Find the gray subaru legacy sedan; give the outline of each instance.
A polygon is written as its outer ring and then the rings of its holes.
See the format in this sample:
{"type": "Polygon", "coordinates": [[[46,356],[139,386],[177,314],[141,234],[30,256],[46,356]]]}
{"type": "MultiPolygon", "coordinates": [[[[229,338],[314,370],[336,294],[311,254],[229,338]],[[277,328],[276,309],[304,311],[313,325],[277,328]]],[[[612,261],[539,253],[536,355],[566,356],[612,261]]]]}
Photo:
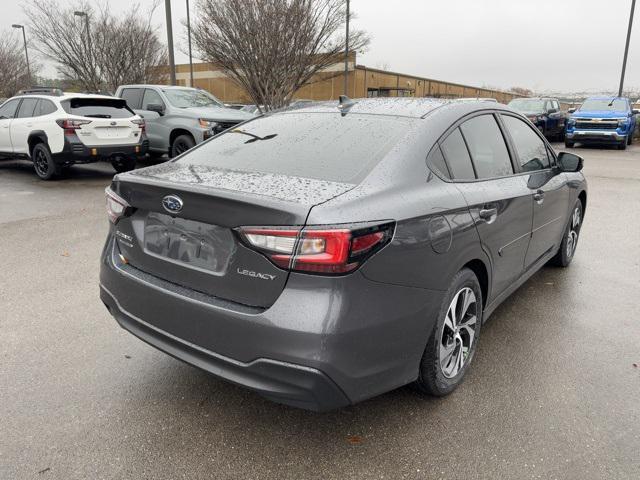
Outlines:
{"type": "Polygon", "coordinates": [[[106,193],[110,229],[101,260],[100,297],[119,325],[154,347],[228,381],[253,389],[273,401],[314,410],[327,410],[352,404],[412,382],[427,394],[442,396],[457,388],[471,364],[484,321],[498,305],[547,262],[566,268],[574,256],[587,203],[587,189],[580,157],[567,153],[556,154],[538,130],[523,116],[499,104],[486,102],[452,102],[434,99],[350,99],[264,115],[218,135],[165,164],[116,175],[106,193]]]}

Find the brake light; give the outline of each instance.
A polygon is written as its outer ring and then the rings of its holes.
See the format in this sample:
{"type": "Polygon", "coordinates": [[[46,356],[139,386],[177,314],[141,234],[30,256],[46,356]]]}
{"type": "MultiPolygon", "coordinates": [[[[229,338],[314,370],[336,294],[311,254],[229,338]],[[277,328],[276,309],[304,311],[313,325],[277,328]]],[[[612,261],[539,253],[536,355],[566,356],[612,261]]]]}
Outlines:
{"type": "Polygon", "coordinates": [[[88,120],[78,120],[64,119],[60,119],[55,121],[60,127],[64,129],[64,135],[75,135],[76,130],[80,129],[82,125],[86,125],[92,122],[88,120]]]}
{"type": "Polygon", "coordinates": [[[127,210],[130,206],[126,201],[119,196],[109,187],[105,188],[106,202],[106,208],[108,217],[110,221],[115,225],[121,217],[125,216],[127,210]]]}
{"type": "Polygon", "coordinates": [[[140,130],[140,133],[145,133],[146,129],[146,125],[144,120],[142,119],[135,119],[131,122],[139,126],[140,130]]]}
{"type": "Polygon", "coordinates": [[[324,274],[343,274],[355,270],[368,258],[389,242],[393,235],[394,223],[388,223],[380,225],[348,228],[307,227],[303,229],[294,227],[239,227],[238,232],[245,245],[265,255],[278,267],[294,271],[324,274]]]}

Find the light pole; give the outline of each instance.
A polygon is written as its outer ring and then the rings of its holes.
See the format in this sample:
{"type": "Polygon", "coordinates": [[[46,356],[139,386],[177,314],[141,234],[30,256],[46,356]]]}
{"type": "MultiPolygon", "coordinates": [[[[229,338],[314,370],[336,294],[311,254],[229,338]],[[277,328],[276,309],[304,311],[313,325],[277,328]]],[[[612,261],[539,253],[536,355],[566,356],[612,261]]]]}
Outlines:
{"type": "Polygon", "coordinates": [[[29,60],[28,55],[28,51],[26,37],[25,29],[23,25],[18,24],[14,24],[13,23],[12,28],[21,29],[22,31],[26,61],[27,68],[28,82],[30,85],[31,83],[31,77],[29,60]]]}
{"type": "Polygon", "coordinates": [[[89,56],[91,52],[91,40],[90,35],[89,16],[86,12],[82,11],[74,11],[74,16],[84,17],[85,23],[85,30],[87,39],[88,51],[89,56]]]}
{"type": "Polygon", "coordinates": [[[624,54],[620,83],[619,87],[618,96],[622,97],[625,76],[626,66],[629,46],[631,33],[632,29],[633,19],[635,7],[635,1],[637,0],[632,0],[628,29],[624,54]]]}
{"type": "Polygon", "coordinates": [[[170,0],[165,0],[165,5],[166,23],[168,42],[168,53],[169,57],[170,71],[171,85],[176,85],[176,79],[175,64],[173,44],[172,24],[171,13],[171,4],[170,0]]]}
{"type": "Polygon", "coordinates": [[[84,17],[85,25],[85,33],[87,40],[87,51],[86,53],[92,81],[93,81],[95,77],[94,72],[94,67],[92,59],[91,42],[89,20],[89,16],[87,12],[81,11],[74,11],[74,15],[80,17],[84,17]]]}
{"type": "Polygon", "coordinates": [[[344,95],[347,95],[348,87],[348,65],[349,43],[349,32],[350,10],[350,0],[346,0],[346,30],[345,47],[344,70],[344,95]]]}
{"type": "Polygon", "coordinates": [[[188,45],[189,64],[190,68],[190,87],[194,86],[193,66],[192,59],[192,51],[191,36],[190,19],[190,15],[189,0],[186,0],[187,20],[188,45]]]}

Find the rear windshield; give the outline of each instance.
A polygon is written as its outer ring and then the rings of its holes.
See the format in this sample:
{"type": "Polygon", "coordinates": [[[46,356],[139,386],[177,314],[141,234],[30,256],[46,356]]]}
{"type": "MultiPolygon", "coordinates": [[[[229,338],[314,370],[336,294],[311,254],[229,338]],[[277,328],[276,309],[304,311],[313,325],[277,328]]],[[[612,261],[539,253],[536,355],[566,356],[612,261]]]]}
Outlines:
{"type": "Polygon", "coordinates": [[[136,114],[128,108],[125,100],[116,98],[112,99],[92,98],[73,98],[61,102],[63,109],[69,114],[87,117],[104,118],[130,118],[136,114]]]}
{"type": "Polygon", "coordinates": [[[350,183],[359,183],[406,133],[408,128],[417,120],[413,118],[372,115],[347,115],[319,113],[289,113],[257,118],[215,138],[183,157],[179,162],[240,171],[279,174],[330,181],[350,183]]]}

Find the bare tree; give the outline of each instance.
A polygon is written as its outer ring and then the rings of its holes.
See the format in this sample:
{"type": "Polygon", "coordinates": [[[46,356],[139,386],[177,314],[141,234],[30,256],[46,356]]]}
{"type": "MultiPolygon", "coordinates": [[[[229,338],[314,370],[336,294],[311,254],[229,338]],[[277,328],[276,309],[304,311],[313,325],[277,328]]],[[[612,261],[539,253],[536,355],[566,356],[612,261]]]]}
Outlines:
{"type": "Polygon", "coordinates": [[[128,83],[163,81],[166,62],[166,49],[159,39],[157,28],[151,22],[152,14],[160,1],[155,0],[148,11],[141,15],[139,4],[134,4],[126,14],[116,17],[110,13],[107,3],[97,9],[88,0],[79,0],[64,7],[54,0],[31,0],[24,8],[38,51],[55,62],[63,79],[77,84],[79,88],[90,91],[114,91],[119,84],[128,83]],[[74,16],[74,11],[84,11],[90,21],[89,36],[85,27],[85,17],[74,16]]]}
{"type": "MultiPolygon", "coordinates": [[[[346,0],[199,0],[198,5],[199,16],[192,30],[195,47],[200,57],[220,67],[231,79],[244,88],[257,105],[264,105],[268,109],[279,108],[286,105],[297,90],[307,83],[319,71],[342,60],[345,47],[344,27],[346,19],[346,0]]],[[[366,46],[369,40],[366,34],[360,31],[352,31],[349,37],[350,50],[358,50],[366,46]]]]}
{"type": "Polygon", "coordinates": [[[29,78],[26,60],[24,54],[22,42],[9,33],[2,31],[0,34],[0,97],[5,98],[13,96],[19,90],[29,86],[29,78]]]}
{"type": "Polygon", "coordinates": [[[518,95],[529,97],[533,95],[533,92],[529,89],[522,87],[512,87],[511,86],[510,91],[518,95]]]}

